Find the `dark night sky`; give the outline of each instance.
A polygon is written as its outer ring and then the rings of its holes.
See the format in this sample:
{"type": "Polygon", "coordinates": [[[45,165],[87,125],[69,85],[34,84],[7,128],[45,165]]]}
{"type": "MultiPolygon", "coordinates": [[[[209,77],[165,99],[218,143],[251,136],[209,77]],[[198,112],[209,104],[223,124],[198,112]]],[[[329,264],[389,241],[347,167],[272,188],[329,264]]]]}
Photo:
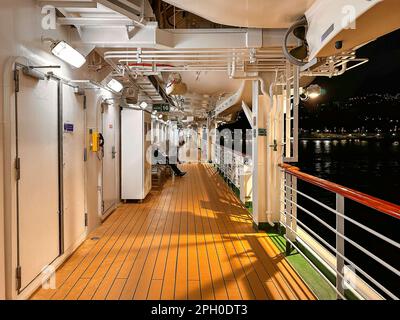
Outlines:
{"type": "MultiPolygon", "coordinates": [[[[363,65],[347,72],[343,75],[332,78],[322,77],[317,78],[314,82],[320,85],[327,93],[316,99],[305,102],[305,105],[316,107],[319,103],[323,103],[342,100],[354,96],[361,96],[370,93],[400,93],[400,29],[372,42],[357,50],[357,57],[362,58],[367,58],[371,61],[363,65]]],[[[231,129],[236,128],[251,128],[243,113],[241,113],[236,123],[221,126],[220,129],[227,128],[231,129]]]]}
{"type": "Polygon", "coordinates": [[[344,98],[371,93],[400,93],[399,77],[400,71],[400,29],[372,42],[361,48],[357,52],[357,57],[371,59],[368,63],[347,72],[344,75],[333,78],[319,78],[314,81],[326,90],[327,94],[316,101],[319,102],[334,100],[340,100],[344,98]]]}

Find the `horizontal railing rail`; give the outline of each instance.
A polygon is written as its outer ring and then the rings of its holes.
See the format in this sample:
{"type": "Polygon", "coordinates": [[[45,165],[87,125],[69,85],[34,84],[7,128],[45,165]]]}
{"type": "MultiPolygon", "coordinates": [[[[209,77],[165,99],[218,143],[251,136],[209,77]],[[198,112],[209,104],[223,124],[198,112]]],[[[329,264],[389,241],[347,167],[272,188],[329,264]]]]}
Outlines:
{"type": "Polygon", "coordinates": [[[340,195],[346,198],[376,210],[383,213],[387,214],[400,220],[400,206],[377,198],[355,190],[351,189],[329,181],[304,173],[300,171],[297,167],[286,164],[281,164],[281,166],[285,172],[289,173],[299,179],[340,195]]]}
{"type": "Polygon", "coordinates": [[[229,148],[216,144],[214,149],[215,151],[214,160],[215,158],[215,163],[224,176],[226,178],[234,185],[240,190],[240,176],[244,174],[245,169],[244,167],[251,164],[251,158],[248,156],[236,150],[229,148]]]}
{"type": "Polygon", "coordinates": [[[372,276],[360,262],[354,263],[353,258],[345,254],[345,243],[352,246],[385,269],[396,277],[400,277],[400,271],[394,266],[386,261],[387,257],[383,258],[367,249],[365,245],[358,243],[356,239],[351,239],[345,231],[345,222],[351,223],[366,232],[384,241],[396,250],[400,249],[400,244],[394,240],[345,214],[345,199],[351,200],[393,218],[400,219],[400,206],[320,178],[301,172],[299,168],[286,164],[281,164],[283,182],[281,192],[281,217],[280,222],[286,229],[285,237],[288,245],[286,252],[290,253],[292,246],[309,261],[312,265],[328,282],[336,292],[338,298],[345,299],[345,287],[364,298],[383,298],[382,293],[393,299],[399,299],[397,295],[383,285],[379,280],[372,276]],[[311,184],[336,195],[336,208],[331,207],[303,192],[298,190],[298,180],[311,184]],[[309,258],[300,250],[297,242],[308,245],[314,255],[331,269],[336,276],[336,284],[332,284],[329,280],[309,258]],[[314,228],[297,218],[297,209],[336,235],[336,244],[332,245],[321,233],[317,233],[314,228]],[[335,226],[331,225],[319,215],[299,204],[298,197],[303,197],[331,213],[335,214],[335,226]],[[349,282],[349,277],[356,279],[357,285],[349,282]],[[323,248],[328,248],[335,255],[326,252],[323,248]],[[357,273],[363,276],[358,278],[357,273]]]}

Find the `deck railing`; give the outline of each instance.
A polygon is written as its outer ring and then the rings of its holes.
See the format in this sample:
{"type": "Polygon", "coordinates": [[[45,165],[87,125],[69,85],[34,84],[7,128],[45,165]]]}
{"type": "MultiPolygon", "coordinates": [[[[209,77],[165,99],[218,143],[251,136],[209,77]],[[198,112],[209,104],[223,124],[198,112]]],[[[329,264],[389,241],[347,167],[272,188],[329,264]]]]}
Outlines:
{"type": "Polygon", "coordinates": [[[251,166],[251,158],[240,152],[220,145],[216,144],[214,148],[215,152],[214,157],[214,162],[217,166],[221,173],[236,187],[240,190],[241,188],[241,178],[246,172],[246,166],[251,166]]]}
{"type": "Polygon", "coordinates": [[[382,200],[302,172],[298,168],[288,165],[281,165],[283,176],[281,203],[281,224],[285,229],[285,237],[289,245],[287,249],[290,253],[291,247],[295,248],[328,282],[336,292],[339,299],[347,299],[346,288],[359,298],[372,299],[392,298],[398,300],[398,293],[393,290],[396,286],[387,285],[388,281],[386,276],[386,285],[381,283],[382,274],[386,273],[399,284],[400,271],[395,267],[398,263],[400,244],[382,233],[376,228],[366,223],[367,215],[357,220],[351,212],[345,210],[345,201],[350,200],[365,208],[373,209],[382,215],[382,219],[388,219],[384,223],[389,227],[397,224],[400,218],[400,206],[382,200]],[[322,192],[334,193],[336,199],[335,209],[297,187],[300,180],[305,186],[312,185],[322,192]],[[304,252],[309,251],[324,265],[336,276],[333,284],[327,276],[310,256],[304,252]],[[382,241],[379,253],[371,251],[365,244],[366,236],[368,241],[382,241]],[[348,227],[360,229],[365,237],[356,239],[353,232],[351,236],[346,231],[348,227]],[[334,223],[328,223],[325,215],[318,214],[321,210],[334,217],[334,223]],[[376,276],[377,272],[371,272],[371,263],[378,266],[383,272],[376,276]],[[360,253],[365,259],[357,259],[357,263],[354,262],[354,252],[360,253]],[[303,202],[313,206],[314,212],[304,207],[303,202]],[[307,219],[300,219],[297,213],[301,213],[307,219]],[[353,254],[347,254],[347,248],[351,247],[353,254]],[[394,259],[394,263],[387,262],[388,258],[394,259]],[[329,233],[334,236],[334,241],[329,237],[329,233]],[[389,251],[392,257],[387,256],[389,251]]]}

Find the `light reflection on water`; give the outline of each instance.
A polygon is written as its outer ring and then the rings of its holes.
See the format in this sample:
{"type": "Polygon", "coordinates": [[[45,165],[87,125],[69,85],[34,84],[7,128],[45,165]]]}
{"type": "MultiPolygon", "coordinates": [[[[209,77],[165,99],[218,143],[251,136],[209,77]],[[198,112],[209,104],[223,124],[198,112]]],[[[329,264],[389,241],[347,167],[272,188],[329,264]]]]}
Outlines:
{"type": "Polygon", "coordinates": [[[400,145],[399,141],[384,140],[360,140],[301,140],[299,147],[299,167],[306,172],[343,185],[396,203],[400,203],[400,145]]]}
{"type": "MultiPolygon", "coordinates": [[[[352,140],[323,140],[311,141],[299,144],[299,161],[297,165],[302,171],[316,176],[371,195],[390,202],[400,204],[400,141],[382,140],[378,141],[352,140]]],[[[399,225],[400,221],[351,201],[345,201],[345,215],[382,234],[400,243],[399,225]]],[[[396,269],[400,269],[400,262],[398,258],[398,249],[390,246],[346,221],[345,228],[347,237],[362,245],[370,251],[384,260],[396,269]]],[[[397,276],[391,273],[355,248],[346,243],[345,248],[346,256],[357,265],[362,266],[363,270],[395,294],[400,295],[400,289],[397,276]]],[[[335,207],[335,197],[334,193],[326,191],[299,180],[298,185],[299,190],[333,208],[335,207]]],[[[298,214],[299,220],[325,239],[331,246],[335,246],[335,236],[317,221],[300,210],[298,214]]],[[[298,198],[299,205],[317,215],[334,228],[335,224],[335,217],[329,212],[303,197],[298,198]]]]}

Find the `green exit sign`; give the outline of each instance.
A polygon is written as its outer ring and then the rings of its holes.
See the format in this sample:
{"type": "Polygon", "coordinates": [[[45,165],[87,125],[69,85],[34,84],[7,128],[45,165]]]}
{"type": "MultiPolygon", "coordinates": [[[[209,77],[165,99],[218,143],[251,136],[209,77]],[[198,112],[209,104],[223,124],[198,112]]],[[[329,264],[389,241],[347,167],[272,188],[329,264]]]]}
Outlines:
{"type": "Polygon", "coordinates": [[[263,128],[259,128],[258,131],[258,136],[267,136],[267,129],[263,128]]]}
{"type": "Polygon", "coordinates": [[[170,110],[170,105],[168,104],[154,104],[152,108],[153,111],[162,112],[169,112],[170,110]]]}

